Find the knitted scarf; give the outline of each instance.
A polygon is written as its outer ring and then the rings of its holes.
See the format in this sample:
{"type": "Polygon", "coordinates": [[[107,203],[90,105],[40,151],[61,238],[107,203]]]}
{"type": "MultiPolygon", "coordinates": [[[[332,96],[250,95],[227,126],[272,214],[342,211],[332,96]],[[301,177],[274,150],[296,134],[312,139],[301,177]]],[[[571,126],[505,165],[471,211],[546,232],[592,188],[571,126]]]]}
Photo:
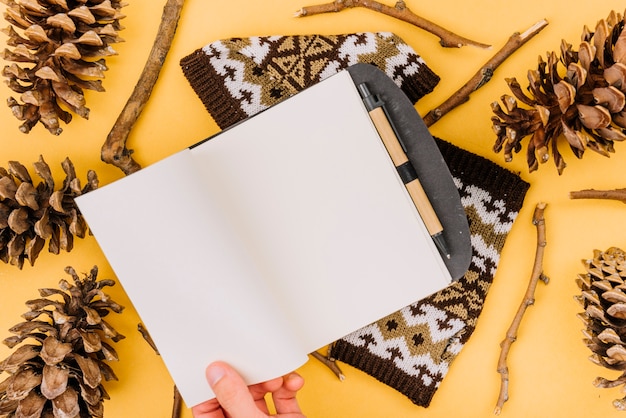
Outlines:
{"type": "MultiPolygon", "coordinates": [[[[352,365],[407,396],[415,404],[427,407],[452,363],[472,334],[497,268],[502,247],[522,205],[529,185],[516,175],[483,158],[437,138],[437,143],[458,188],[470,226],[472,262],[464,277],[438,292],[352,333],[337,341],[331,346],[330,355],[337,360],[352,365]]],[[[413,103],[433,89],[440,80],[418,54],[400,38],[391,33],[357,33],[331,36],[312,35],[235,38],[217,41],[200,48],[181,60],[181,67],[186,78],[220,128],[228,127],[355,63],[367,63],[375,65],[392,79],[413,103]]]]}

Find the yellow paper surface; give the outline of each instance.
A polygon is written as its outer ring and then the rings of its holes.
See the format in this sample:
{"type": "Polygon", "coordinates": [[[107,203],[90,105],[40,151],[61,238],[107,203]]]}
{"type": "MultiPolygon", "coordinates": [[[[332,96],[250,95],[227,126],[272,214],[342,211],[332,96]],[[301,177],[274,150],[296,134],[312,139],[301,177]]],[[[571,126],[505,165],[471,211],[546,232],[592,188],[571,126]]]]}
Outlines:
{"type": "MultiPolygon", "coordinates": [[[[211,41],[234,36],[305,34],[337,34],[358,31],[393,31],[413,47],[442,79],[435,91],[419,101],[416,107],[422,116],[460,87],[517,31],[522,32],[544,17],[550,22],[548,27],[499,67],[489,83],[471,96],[470,100],[430,128],[433,134],[517,172],[532,185],[503,250],[500,265],[475,332],[444,379],[429,408],[416,407],[401,394],[357,370],[343,365],[346,380],[340,383],[327,368],[312,360],[300,370],[307,382],[300,396],[302,408],[309,417],[491,417],[500,385],[496,367],[500,343],[525,292],[534,259],[536,231],[530,220],[537,201],[546,201],[547,244],[544,271],[551,280],[548,286],[538,285],[535,304],[527,312],[509,357],[510,399],[505,405],[501,417],[619,417],[610,402],[621,395],[618,389],[595,389],[591,383],[596,376],[617,376],[587,361],[590,353],[581,341],[582,324],[575,316],[581,310],[573,298],[576,293],[575,276],[585,270],[579,260],[592,256],[593,250],[626,245],[623,223],[626,207],[618,202],[569,200],[568,191],[590,188],[608,189],[625,187],[626,145],[616,143],[616,153],[607,159],[588,150],[580,161],[568,151],[563,153],[569,166],[560,177],[550,162],[528,175],[523,153],[515,156],[513,162],[505,165],[502,155],[493,153],[490,103],[509,91],[503,78],[516,76],[525,87],[527,69],[535,69],[538,56],[558,49],[562,38],[577,46],[584,24],[591,28],[612,9],[623,12],[624,3],[614,0],[599,2],[568,0],[511,2],[443,0],[428,3],[406,0],[407,6],[420,15],[462,35],[493,45],[491,51],[477,48],[443,49],[436,37],[408,24],[361,8],[320,16],[293,18],[294,12],[306,4],[295,1],[186,1],[174,42],[152,95],[127,143],[139,163],[145,166],[216,132],[217,128],[183,76],[178,63],[181,58],[211,41]]],[[[88,92],[89,121],[76,116],[60,137],[53,137],[39,125],[28,135],[21,134],[9,108],[0,108],[0,167],[15,159],[30,167],[42,154],[59,182],[64,177],[59,163],[67,156],[74,162],[79,177],[84,183],[87,169],[96,170],[103,185],[124,175],[119,170],[100,161],[100,148],[140,74],[157,31],[164,1],[132,0],[124,10],[125,42],[114,46],[120,55],[108,59],[104,93],[88,92]]],[[[128,338],[115,345],[121,361],[112,365],[120,380],[106,385],[112,400],[105,402],[105,417],[171,417],[172,382],[161,361],[136,331],[138,316],[119,285],[109,290],[115,300],[128,307],[123,314],[110,316],[110,322],[128,338]]],[[[21,271],[0,263],[0,338],[9,336],[8,328],[21,321],[25,301],[38,297],[37,288],[55,286],[65,276],[64,267],[70,265],[80,272],[88,272],[94,264],[100,266],[100,278],[115,278],[93,238],[76,241],[73,252],[56,256],[42,253],[34,268],[27,266],[21,271]]],[[[2,102],[12,94],[6,85],[0,83],[2,102]]],[[[0,359],[12,351],[0,345],[0,359]]],[[[1,35],[0,47],[4,48],[7,36],[1,35]]]]}

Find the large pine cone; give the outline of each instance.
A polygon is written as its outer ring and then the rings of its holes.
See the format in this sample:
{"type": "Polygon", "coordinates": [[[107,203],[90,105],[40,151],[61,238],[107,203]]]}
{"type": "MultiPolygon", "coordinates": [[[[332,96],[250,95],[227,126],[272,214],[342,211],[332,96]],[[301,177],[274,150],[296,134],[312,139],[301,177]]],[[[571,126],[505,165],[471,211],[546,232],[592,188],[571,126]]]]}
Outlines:
{"type": "Polygon", "coordinates": [[[88,182],[82,189],[71,161],[67,157],[62,164],[66,177],[60,189],[55,191],[55,184],[49,167],[40,155],[39,161],[33,165],[36,172],[44,181],[35,186],[26,168],[17,161],[10,162],[7,170],[0,166],[0,261],[22,268],[26,258],[32,266],[48,239],[48,251],[56,255],[62,250],[70,252],[73,247],[74,236],[81,238],[85,236],[87,226],[73,198],[98,188],[98,180],[95,172],[90,170],[87,175],[88,182]]]}
{"type": "Polygon", "coordinates": [[[0,383],[0,416],[20,417],[103,417],[103,401],[109,397],[101,382],[118,379],[106,361],[118,360],[117,351],[103,339],[110,339],[115,342],[125,338],[102,318],[111,312],[121,313],[124,308],[113,301],[101,290],[105,287],[115,285],[113,280],[96,280],[98,270],[96,266],[81,280],[72,267],[68,267],[65,271],[73,277],[74,285],[63,279],[59,284],[60,289],[39,289],[42,298],[26,301],[29,311],[22,316],[27,320],[10,328],[15,335],[4,340],[5,344],[11,348],[19,346],[11,355],[0,363],[0,373],[5,372],[11,375],[0,383]]]}
{"type": "Polygon", "coordinates": [[[118,21],[125,16],[119,12],[125,4],[118,0],[0,0],[8,5],[4,17],[11,25],[4,31],[8,36],[7,45],[12,46],[12,50],[7,49],[0,55],[4,60],[26,64],[5,66],[2,75],[7,77],[9,87],[20,95],[19,100],[12,97],[7,100],[16,118],[25,122],[19,127],[22,132],[28,133],[37,122],[41,122],[51,133],[57,135],[63,132],[58,120],[69,123],[72,116],[62,106],[87,119],[90,111],[85,105],[83,89],[104,91],[101,81],[107,68],[104,57],[117,54],[110,44],[122,41],[118,34],[122,27],[118,21]]]}
{"type": "MultiPolygon", "coordinates": [[[[619,248],[613,247],[603,252],[596,250],[592,260],[583,260],[587,273],[578,275],[577,283],[581,290],[581,295],[576,298],[586,311],[578,315],[586,325],[583,331],[585,336],[584,342],[593,353],[589,360],[595,363],[612,370],[618,370],[624,372],[617,379],[611,380],[599,377],[595,380],[594,385],[598,387],[608,388],[626,384],[626,285],[624,281],[626,277],[626,253],[619,248]]],[[[614,400],[614,406],[620,410],[626,410],[626,398],[614,400]]]]}
{"type": "Polygon", "coordinates": [[[572,45],[562,41],[559,58],[555,52],[547,53],[547,62],[539,57],[538,69],[528,71],[530,97],[526,95],[515,77],[506,80],[514,96],[502,95],[505,110],[496,102],[492,103],[492,109],[495,114],[492,120],[497,139],[493,148],[496,153],[504,150],[505,161],[511,161],[514,152],[518,152],[522,149],[521,141],[530,135],[527,146],[527,164],[530,172],[537,170],[540,163],[546,163],[551,153],[559,174],[563,172],[566,164],[558,148],[558,139],[564,139],[577,158],[582,158],[584,151],[590,149],[606,156],[614,150],[613,142],[626,140],[626,114],[624,110],[626,86],[626,34],[623,16],[612,11],[608,18],[598,22],[594,32],[585,27],[578,51],[572,50],[572,45]],[[525,105],[530,108],[518,107],[518,100],[525,105]]]}

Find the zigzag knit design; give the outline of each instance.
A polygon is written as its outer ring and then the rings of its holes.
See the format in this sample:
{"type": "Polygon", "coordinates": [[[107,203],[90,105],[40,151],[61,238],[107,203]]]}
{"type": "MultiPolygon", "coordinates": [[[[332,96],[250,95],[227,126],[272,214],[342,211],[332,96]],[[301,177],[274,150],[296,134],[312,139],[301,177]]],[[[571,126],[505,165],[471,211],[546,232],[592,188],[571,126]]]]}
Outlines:
{"type": "Polygon", "coordinates": [[[252,37],[248,38],[234,38],[213,42],[185,57],[180,61],[183,72],[209,112],[222,129],[244,118],[251,116],[355,63],[368,63],[376,66],[390,77],[406,94],[413,103],[432,90],[440,78],[428,68],[421,57],[399,37],[391,33],[383,32],[378,33],[365,32],[353,34],[324,36],[318,35],[252,37]]]}

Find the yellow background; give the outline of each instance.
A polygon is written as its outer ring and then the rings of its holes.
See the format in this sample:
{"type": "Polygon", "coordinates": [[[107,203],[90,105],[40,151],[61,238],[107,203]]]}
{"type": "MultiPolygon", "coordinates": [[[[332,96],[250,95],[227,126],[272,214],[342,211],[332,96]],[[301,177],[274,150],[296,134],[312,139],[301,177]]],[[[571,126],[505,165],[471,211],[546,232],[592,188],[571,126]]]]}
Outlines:
{"type": "MultiPolygon", "coordinates": [[[[354,9],[332,14],[302,18],[292,17],[297,9],[311,3],[289,0],[238,0],[218,1],[186,0],[176,36],[150,100],[129,139],[128,146],[135,150],[135,158],[143,167],[212,134],[218,130],[184,78],[178,60],[203,45],[222,38],[260,35],[335,34],[362,31],[394,31],[416,50],[442,79],[435,91],[418,102],[417,109],[423,115],[465,83],[516,30],[521,32],[544,17],[551,24],[498,68],[491,82],[473,94],[470,100],[430,128],[432,133],[521,174],[532,185],[502,253],[500,265],[475,333],[451,367],[428,409],[415,406],[399,393],[359,371],[343,364],[346,380],[340,383],[324,366],[313,360],[300,369],[307,382],[299,397],[304,411],[311,417],[491,417],[500,387],[496,367],[500,344],[526,289],[535,254],[535,228],[531,223],[532,211],[539,200],[549,203],[546,211],[547,241],[544,270],[551,280],[548,286],[538,285],[535,305],[528,310],[510,354],[510,399],[505,405],[501,417],[618,417],[610,402],[621,396],[619,389],[595,389],[591,383],[596,376],[617,376],[587,361],[590,353],[581,341],[582,324],[575,314],[581,310],[573,298],[578,292],[574,279],[584,270],[580,260],[592,256],[593,250],[626,245],[624,230],[625,206],[619,202],[569,200],[568,191],[587,188],[608,189],[625,187],[626,144],[616,144],[616,153],[607,159],[589,151],[578,161],[568,150],[564,155],[569,167],[559,177],[551,162],[528,175],[523,154],[515,155],[513,163],[505,164],[501,154],[493,154],[490,103],[509,91],[503,78],[516,76],[525,87],[527,69],[535,68],[538,56],[558,49],[562,38],[577,46],[584,24],[594,28],[597,20],[606,17],[612,8],[622,13],[623,1],[527,0],[522,2],[439,0],[432,2],[409,0],[405,3],[416,13],[460,34],[493,45],[490,51],[467,46],[460,49],[441,49],[436,37],[408,24],[365,9],[354,9]]],[[[129,0],[122,36],[127,41],[113,46],[120,54],[108,59],[104,93],[87,93],[90,120],[75,117],[58,138],[50,135],[40,124],[28,135],[21,134],[9,108],[0,105],[0,167],[15,159],[30,169],[41,153],[60,182],[64,176],[59,163],[67,156],[74,162],[79,177],[84,183],[87,169],[96,169],[102,185],[122,176],[121,170],[100,161],[100,148],[139,77],[159,25],[164,0],[129,0]]],[[[112,365],[120,380],[106,385],[112,400],[105,402],[106,417],[171,417],[172,382],[162,363],[135,329],[139,319],[119,284],[109,292],[128,309],[110,320],[127,338],[116,345],[121,361],[112,365]]],[[[8,328],[21,321],[25,301],[38,296],[37,288],[56,286],[67,264],[84,273],[94,265],[100,266],[100,278],[115,278],[93,238],[77,240],[74,251],[56,256],[43,252],[33,268],[27,265],[22,270],[0,263],[0,338],[9,337],[8,328]]],[[[3,102],[13,93],[2,83],[0,93],[3,102]]],[[[166,257],[171,243],[163,242],[160,257],[166,257]]],[[[0,360],[12,351],[1,345],[0,360]]],[[[163,200],[168,198],[167,190],[172,184],[163,186],[163,200]]],[[[4,47],[6,36],[0,36],[0,47],[4,47]]]]}

